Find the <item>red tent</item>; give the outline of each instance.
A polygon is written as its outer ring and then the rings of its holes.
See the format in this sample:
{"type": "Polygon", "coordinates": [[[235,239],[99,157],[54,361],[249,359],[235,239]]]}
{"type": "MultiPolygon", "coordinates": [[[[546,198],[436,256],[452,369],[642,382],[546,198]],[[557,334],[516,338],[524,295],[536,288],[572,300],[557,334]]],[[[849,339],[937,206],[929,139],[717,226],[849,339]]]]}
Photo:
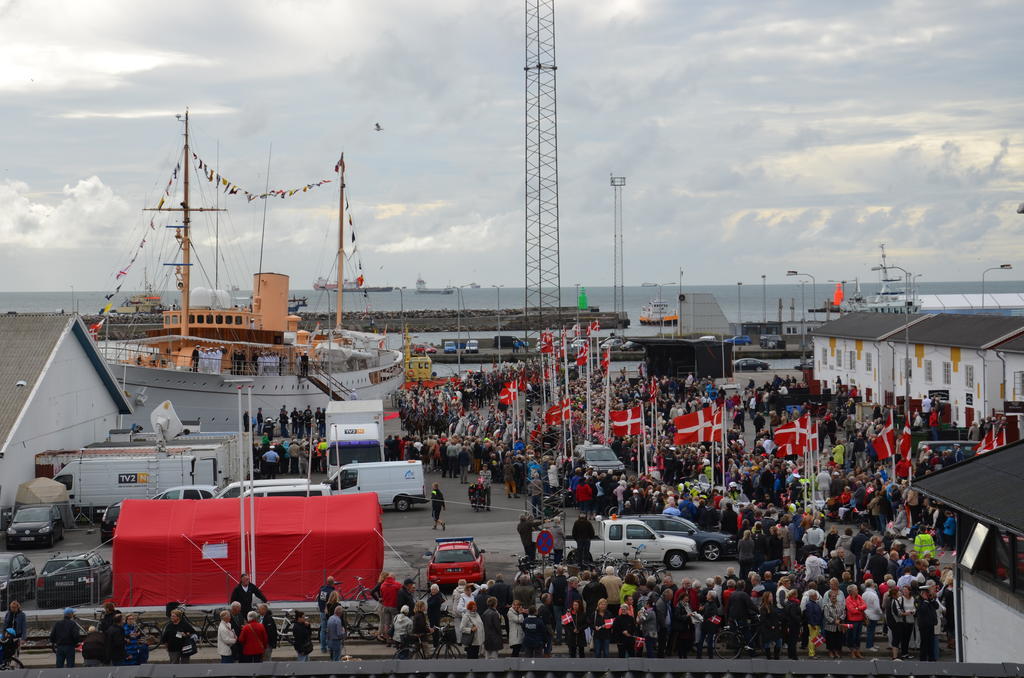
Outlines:
{"type": "MultiPolygon", "coordinates": [[[[220,604],[227,601],[241,571],[239,540],[239,501],[235,499],[203,500],[124,500],[118,521],[113,546],[114,600],[120,606],[164,605],[172,600],[192,604],[220,604]]],[[[272,601],[311,601],[329,574],[348,589],[359,575],[370,586],[383,567],[383,543],[379,503],[374,493],[320,497],[268,497],[255,499],[257,569],[253,580],[272,601]]],[[[246,526],[249,507],[246,501],[246,526]]]]}

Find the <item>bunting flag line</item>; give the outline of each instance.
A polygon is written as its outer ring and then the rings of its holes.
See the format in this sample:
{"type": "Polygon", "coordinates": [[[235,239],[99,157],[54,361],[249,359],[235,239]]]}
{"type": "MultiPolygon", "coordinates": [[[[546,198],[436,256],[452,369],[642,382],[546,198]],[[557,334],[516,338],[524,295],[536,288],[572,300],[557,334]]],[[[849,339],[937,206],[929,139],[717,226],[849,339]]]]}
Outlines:
{"type": "MultiPolygon", "coordinates": [[[[306,184],[292,189],[274,189],[260,193],[250,192],[226,177],[221,175],[193,151],[192,158],[197,171],[210,183],[215,184],[219,190],[228,195],[244,195],[249,203],[256,199],[283,198],[291,197],[299,193],[304,193],[332,182],[332,179],[324,179],[306,184]]],[[[337,172],[339,166],[344,169],[343,161],[334,167],[337,172]]],[[[173,178],[177,177],[177,167],[173,178]]]]}

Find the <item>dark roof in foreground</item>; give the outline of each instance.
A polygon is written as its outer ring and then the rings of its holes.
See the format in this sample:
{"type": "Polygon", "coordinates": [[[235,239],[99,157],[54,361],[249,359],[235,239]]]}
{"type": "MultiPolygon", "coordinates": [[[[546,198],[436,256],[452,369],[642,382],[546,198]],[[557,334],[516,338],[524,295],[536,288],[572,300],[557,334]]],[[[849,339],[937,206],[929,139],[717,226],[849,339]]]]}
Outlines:
{"type": "MultiPolygon", "coordinates": [[[[671,676],[702,678],[766,678],[784,676],[795,678],[844,677],[987,678],[1024,675],[1024,665],[1013,663],[974,664],[970,663],[873,660],[768,660],[626,659],[558,658],[544,659],[504,658],[493,660],[363,660],[343,662],[316,661],[306,662],[265,662],[257,664],[146,664],[141,666],[74,668],[74,676],[85,678],[121,678],[150,677],[157,678],[214,678],[280,676],[333,678],[349,675],[383,678],[488,678],[494,676],[522,678],[664,678],[671,676]]],[[[26,678],[67,678],[70,672],[65,669],[23,670],[16,675],[26,678]]]]}
{"type": "Polygon", "coordinates": [[[1024,334],[1004,343],[1002,343],[995,347],[998,351],[1006,351],[1018,353],[1024,353],[1024,334]]]}
{"type": "MultiPolygon", "coordinates": [[[[813,336],[838,337],[863,340],[878,341],[903,328],[907,322],[905,314],[898,314],[867,312],[857,312],[844,315],[809,331],[813,336]]],[[[909,322],[913,324],[919,322],[928,316],[917,314],[909,314],[909,322]]]]}
{"type": "Polygon", "coordinates": [[[1014,500],[1024,483],[1024,441],[1020,441],[991,452],[977,455],[963,462],[946,468],[913,481],[913,488],[964,513],[1024,536],[1024,503],[1014,500]]]}
{"type": "MultiPolygon", "coordinates": [[[[912,343],[971,348],[986,348],[1004,341],[1020,333],[1024,333],[1024,317],[971,314],[933,314],[925,321],[912,325],[909,330],[909,338],[912,343]]],[[[890,337],[895,341],[901,341],[902,335],[890,337]]]]}

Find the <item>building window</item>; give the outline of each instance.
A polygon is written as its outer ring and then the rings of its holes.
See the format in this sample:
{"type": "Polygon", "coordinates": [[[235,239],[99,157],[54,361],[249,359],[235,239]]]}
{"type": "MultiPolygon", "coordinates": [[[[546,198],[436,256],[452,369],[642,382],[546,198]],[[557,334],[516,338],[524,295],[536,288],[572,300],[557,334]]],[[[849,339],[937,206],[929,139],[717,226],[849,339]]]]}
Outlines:
{"type": "Polygon", "coordinates": [[[952,377],[952,363],[948,362],[943,362],[943,385],[951,385],[952,377]]]}
{"type": "Polygon", "coordinates": [[[965,381],[965,387],[968,389],[974,389],[974,365],[965,365],[964,375],[965,381]]]}
{"type": "Polygon", "coordinates": [[[842,368],[842,351],[838,350],[835,353],[835,364],[836,368],[842,368]]]}
{"type": "Polygon", "coordinates": [[[1024,371],[1014,373],[1014,399],[1024,396],[1024,371]]]}
{"type": "Polygon", "coordinates": [[[853,370],[856,366],[856,351],[849,351],[849,368],[853,370]]]}
{"type": "Polygon", "coordinates": [[[214,318],[213,314],[207,314],[206,319],[207,324],[214,324],[214,318]]]}
{"type": "Polygon", "coordinates": [[[868,373],[872,373],[873,367],[872,363],[873,361],[873,354],[870,352],[866,352],[864,358],[865,356],[865,368],[868,373]]]}
{"type": "Polygon", "coordinates": [[[189,317],[189,323],[191,324],[195,323],[195,316],[192,314],[190,314],[189,317]]]}
{"type": "Polygon", "coordinates": [[[197,320],[196,319],[197,324],[203,324],[204,322],[204,317],[203,315],[200,315],[196,316],[197,320]]]}
{"type": "Polygon", "coordinates": [[[923,360],[924,370],[924,379],[926,383],[931,383],[933,380],[933,368],[931,360],[923,360]]]}
{"type": "Polygon", "coordinates": [[[221,315],[217,315],[216,318],[216,324],[223,324],[223,316],[221,315]]]}
{"type": "Polygon", "coordinates": [[[823,347],[821,356],[822,362],[823,364],[827,363],[828,357],[828,349],[823,347]]]}

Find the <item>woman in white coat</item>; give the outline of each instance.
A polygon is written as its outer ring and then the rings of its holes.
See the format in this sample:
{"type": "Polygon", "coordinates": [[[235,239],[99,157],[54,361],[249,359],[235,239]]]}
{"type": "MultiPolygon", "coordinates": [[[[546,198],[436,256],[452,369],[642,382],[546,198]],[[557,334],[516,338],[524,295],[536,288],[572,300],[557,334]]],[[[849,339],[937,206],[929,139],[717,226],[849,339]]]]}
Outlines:
{"type": "Polygon", "coordinates": [[[470,600],[466,605],[459,627],[459,642],[465,646],[468,659],[477,659],[484,642],[484,631],[483,622],[478,612],[475,601],[470,600]]]}
{"type": "Polygon", "coordinates": [[[525,610],[522,606],[519,600],[515,600],[507,613],[509,645],[511,649],[513,657],[518,657],[520,653],[524,636],[522,624],[525,614],[525,610]]]}
{"type": "Polygon", "coordinates": [[[234,658],[233,649],[237,641],[237,636],[231,625],[231,617],[229,611],[223,609],[220,614],[220,621],[217,631],[217,648],[220,659],[220,663],[234,663],[234,658]]]}

